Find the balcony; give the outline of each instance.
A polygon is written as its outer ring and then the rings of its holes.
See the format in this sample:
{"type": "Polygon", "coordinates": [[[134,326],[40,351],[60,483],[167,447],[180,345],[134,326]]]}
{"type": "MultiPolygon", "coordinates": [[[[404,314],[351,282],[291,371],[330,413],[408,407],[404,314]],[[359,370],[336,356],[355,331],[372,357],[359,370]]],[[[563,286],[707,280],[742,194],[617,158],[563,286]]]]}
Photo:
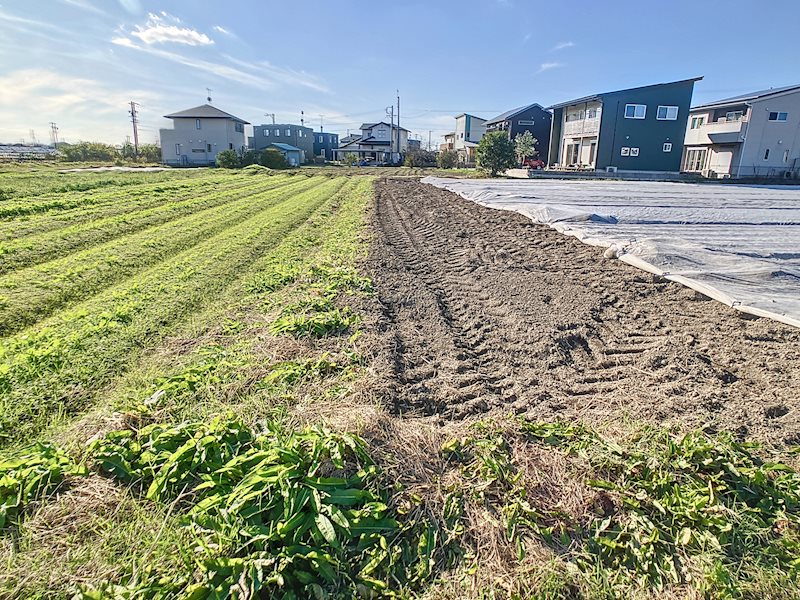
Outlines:
{"type": "Polygon", "coordinates": [[[746,119],[739,120],[721,120],[717,122],[704,124],[695,129],[689,129],[686,134],[684,145],[730,144],[742,142],[745,136],[748,123],[746,119]]]}
{"type": "Polygon", "coordinates": [[[593,119],[586,119],[570,121],[564,123],[562,133],[563,137],[578,137],[595,136],[598,134],[600,126],[600,118],[595,118],[593,119]]]}

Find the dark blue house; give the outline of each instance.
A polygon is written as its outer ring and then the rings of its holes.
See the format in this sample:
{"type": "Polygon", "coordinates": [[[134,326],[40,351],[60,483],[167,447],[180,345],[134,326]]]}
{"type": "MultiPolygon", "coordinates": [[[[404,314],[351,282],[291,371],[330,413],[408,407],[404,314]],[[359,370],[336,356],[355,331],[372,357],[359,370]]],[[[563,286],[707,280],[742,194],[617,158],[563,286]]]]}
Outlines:
{"type": "Polygon", "coordinates": [[[339,138],[338,134],[319,132],[315,132],[314,135],[313,145],[314,155],[318,157],[323,156],[327,162],[334,160],[334,155],[333,151],[339,146],[339,138]]]}
{"type": "Polygon", "coordinates": [[[591,95],[551,106],[553,114],[550,142],[549,164],[561,168],[612,171],[679,172],[694,83],[703,77],[698,77],[672,82],[591,95]]]}
{"type": "Polygon", "coordinates": [[[512,140],[519,134],[529,131],[537,141],[536,148],[538,152],[536,158],[547,162],[550,145],[550,139],[552,114],[538,104],[534,103],[530,105],[513,109],[495,117],[485,123],[487,132],[500,131],[505,131],[512,140]]]}

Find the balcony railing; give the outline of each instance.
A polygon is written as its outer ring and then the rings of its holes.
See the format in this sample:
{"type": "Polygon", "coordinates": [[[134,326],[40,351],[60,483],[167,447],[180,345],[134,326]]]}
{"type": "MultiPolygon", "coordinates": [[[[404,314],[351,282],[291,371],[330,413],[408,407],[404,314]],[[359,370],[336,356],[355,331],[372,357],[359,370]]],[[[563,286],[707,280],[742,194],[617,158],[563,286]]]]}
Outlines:
{"type": "Polygon", "coordinates": [[[737,120],[722,120],[710,123],[706,123],[694,129],[689,129],[686,135],[685,144],[689,145],[696,144],[711,144],[716,142],[711,138],[717,134],[731,134],[725,137],[730,139],[725,141],[732,142],[740,141],[744,136],[747,129],[748,122],[745,118],[737,120]]]}

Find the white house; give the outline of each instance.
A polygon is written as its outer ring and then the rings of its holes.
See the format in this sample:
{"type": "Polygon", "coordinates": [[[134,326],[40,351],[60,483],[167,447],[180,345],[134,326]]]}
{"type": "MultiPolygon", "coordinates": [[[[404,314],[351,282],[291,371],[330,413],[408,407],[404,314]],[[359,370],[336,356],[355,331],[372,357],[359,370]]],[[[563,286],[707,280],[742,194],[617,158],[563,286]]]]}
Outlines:
{"type": "Polygon", "coordinates": [[[244,126],[250,123],[207,104],[164,116],[173,120],[173,129],[160,129],[162,160],[165,164],[174,165],[199,166],[214,165],[218,153],[224,150],[234,150],[238,153],[244,150],[247,143],[244,126]]]}
{"type": "Polygon", "coordinates": [[[408,151],[408,130],[386,122],[365,123],[360,126],[361,134],[349,136],[341,139],[338,148],[333,151],[339,160],[347,154],[356,154],[360,158],[382,164],[399,162],[400,156],[408,151]]]}
{"type": "Polygon", "coordinates": [[[682,170],[714,178],[741,177],[800,177],[800,84],[755,92],[694,107],[690,110],[684,144],[682,170]]]}
{"type": "Polygon", "coordinates": [[[486,125],[488,120],[468,114],[463,113],[455,117],[456,121],[456,126],[454,135],[453,146],[462,161],[467,163],[471,163],[475,161],[475,150],[478,144],[486,132],[486,125]]]}

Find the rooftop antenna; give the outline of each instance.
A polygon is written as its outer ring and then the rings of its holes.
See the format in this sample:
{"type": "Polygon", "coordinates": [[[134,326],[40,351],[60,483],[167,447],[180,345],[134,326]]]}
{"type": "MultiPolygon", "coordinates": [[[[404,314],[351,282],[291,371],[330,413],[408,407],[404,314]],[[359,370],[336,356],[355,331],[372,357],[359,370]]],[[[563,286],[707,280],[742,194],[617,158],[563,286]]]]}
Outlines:
{"type": "Polygon", "coordinates": [[[207,102],[212,102],[211,92],[214,91],[210,88],[206,87],[207,95],[207,102]]]}
{"type": "Polygon", "coordinates": [[[305,111],[301,110],[301,127],[304,126],[304,112],[305,111]]]}
{"type": "Polygon", "coordinates": [[[272,120],[272,124],[275,125],[275,113],[265,113],[264,116],[268,116],[271,117],[272,120]]]}
{"type": "Polygon", "coordinates": [[[324,115],[322,114],[319,115],[320,119],[320,132],[323,132],[323,123],[324,115]]]}

